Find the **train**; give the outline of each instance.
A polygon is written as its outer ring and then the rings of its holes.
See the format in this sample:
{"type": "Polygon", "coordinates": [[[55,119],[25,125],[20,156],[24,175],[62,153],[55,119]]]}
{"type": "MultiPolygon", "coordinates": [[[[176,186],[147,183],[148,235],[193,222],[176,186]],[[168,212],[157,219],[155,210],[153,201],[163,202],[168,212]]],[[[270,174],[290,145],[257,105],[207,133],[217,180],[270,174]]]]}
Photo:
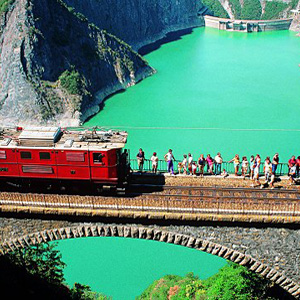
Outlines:
{"type": "Polygon", "coordinates": [[[16,127],[13,126],[0,128],[0,180],[14,182],[20,184],[45,181],[49,183],[57,183],[61,185],[71,181],[74,186],[80,182],[88,183],[100,190],[104,188],[115,188],[124,186],[126,184],[130,168],[130,164],[127,149],[125,149],[128,134],[124,131],[110,130],[97,127],[88,128],[80,127],[67,128],[57,127],[16,127]]]}

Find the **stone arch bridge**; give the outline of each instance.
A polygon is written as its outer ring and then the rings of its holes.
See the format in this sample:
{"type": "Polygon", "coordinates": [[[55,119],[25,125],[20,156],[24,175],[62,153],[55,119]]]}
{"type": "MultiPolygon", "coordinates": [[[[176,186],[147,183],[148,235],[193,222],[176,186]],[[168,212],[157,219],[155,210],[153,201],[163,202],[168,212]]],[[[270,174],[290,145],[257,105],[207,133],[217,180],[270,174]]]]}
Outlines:
{"type": "Polygon", "coordinates": [[[0,254],[4,255],[21,247],[26,247],[39,243],[64,239],[87,237],[105,237],[109,236],[144,239],[170,243],[196,249],[219,256],[244,266],[276,283],[296,298],[300,298],[300,275],[299,268],[300,246],[300,229],[296,228],[291,229],[284,226],[276,227],[234,226],[194,224],[193,226],[185,224],[174,225],[159,222],[155,225],[138,224],[138,220],[131,221],[137,223],[105,223],[90,219],[72,220],[64,220],[60,219],[52,220],[33,218],[29,219],[10,217],[0,217],[0,254]]]}

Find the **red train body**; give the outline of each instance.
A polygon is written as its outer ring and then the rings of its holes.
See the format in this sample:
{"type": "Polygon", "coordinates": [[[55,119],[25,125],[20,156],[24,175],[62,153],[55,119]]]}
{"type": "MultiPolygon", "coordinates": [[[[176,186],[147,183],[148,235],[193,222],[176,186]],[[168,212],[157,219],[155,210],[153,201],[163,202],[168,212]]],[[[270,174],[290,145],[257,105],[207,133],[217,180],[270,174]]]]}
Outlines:
{"type": "Polygon", "coordinates": [[[124,160],[123,149],[127,139],[127,132],[107,131],[95,129],[74,128],[73,130],[63,129],[56,127],[32,127],[24,129],[20,128],[3,129],[0,133],[0,178],[5,179],[11,178],[28,179],[68,180],[77,181],[89,181],[101,185],[117,185],[123,181],[126,175],[126,169],[127,159],[124,160]]]}

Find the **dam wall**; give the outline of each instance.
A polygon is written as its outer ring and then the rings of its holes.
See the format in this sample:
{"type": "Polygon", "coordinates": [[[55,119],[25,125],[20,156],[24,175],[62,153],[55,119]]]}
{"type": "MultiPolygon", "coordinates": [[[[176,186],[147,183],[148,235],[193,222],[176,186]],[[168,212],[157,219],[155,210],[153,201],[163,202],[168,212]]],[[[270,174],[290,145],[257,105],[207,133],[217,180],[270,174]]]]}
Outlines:
{"type": "Polygon", "coordinates": [[[241,20],[227,19],[210,16],[205,16],[205,26],[219,29],[220,30],[232,31],[249,32],[259,32],[279,30],[287,30],[289,29],[293,19],[292,18],[288,19],[266,20],[241,20]]]}

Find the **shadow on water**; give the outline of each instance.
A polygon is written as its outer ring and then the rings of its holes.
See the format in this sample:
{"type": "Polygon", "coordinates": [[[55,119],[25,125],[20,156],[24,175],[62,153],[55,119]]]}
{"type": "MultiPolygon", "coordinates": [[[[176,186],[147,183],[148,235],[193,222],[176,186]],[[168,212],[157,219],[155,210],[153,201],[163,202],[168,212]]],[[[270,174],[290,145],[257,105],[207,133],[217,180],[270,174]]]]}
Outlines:
{"type": "Polygon", "coordinates": [[[159,49],[164,44],[180,40],[182,36],[184,36],[192,33],[195,27],[191,27],[191,28],[184,29],[168,33],[162,38],[154,42],[147,45],[141,47],[138,51],[139,54],[143,56],[148,54],[154,51],[159,49]]]}
{"type": "MultiPolygon", "coordinates": [[[[105,106],[105,102],[109,99],[115,96],[116,95],[121,94],[126,92],[126,89],[123,88],[111,94],[104,98],[100,104],[98,105],[99,107],[99,111],[103,110],[105,106]]],[[[84,122],[85,123],[87,122],[94,117],[95,117],[95,115],[91,115],[91,116],[87,118],[84,122]]]]}

